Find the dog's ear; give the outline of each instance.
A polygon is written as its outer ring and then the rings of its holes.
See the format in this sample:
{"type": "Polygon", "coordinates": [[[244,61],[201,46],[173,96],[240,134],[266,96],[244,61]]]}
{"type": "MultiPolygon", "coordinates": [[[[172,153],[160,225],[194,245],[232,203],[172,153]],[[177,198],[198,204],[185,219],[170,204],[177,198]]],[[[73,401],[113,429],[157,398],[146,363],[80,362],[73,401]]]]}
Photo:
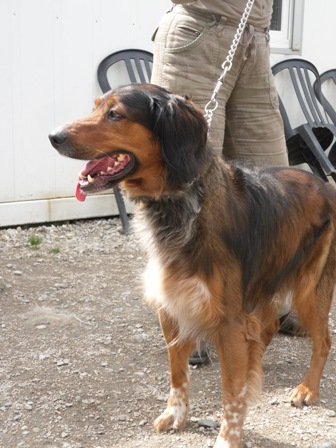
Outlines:
{"type": "Polygon", "coordinates": [[[205,160],[207,156],[206,142],[207,138],[207,124],[201,111],[186,97],[182,97],[169,95],[169,98],[154,98],[152,105],[153,121],[154,123],[153,132],[161,147],[162,157],[165,163],[167,175],[167,182],[170,187],[176,188],[192,181],[198,176],[204,167],[205,160]]]}

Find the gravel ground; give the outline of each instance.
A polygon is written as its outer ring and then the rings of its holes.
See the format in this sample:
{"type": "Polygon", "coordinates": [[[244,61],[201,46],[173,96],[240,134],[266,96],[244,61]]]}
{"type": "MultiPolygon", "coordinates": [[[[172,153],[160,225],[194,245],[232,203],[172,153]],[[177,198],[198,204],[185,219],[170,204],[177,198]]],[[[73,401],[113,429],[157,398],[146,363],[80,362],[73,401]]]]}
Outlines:
{"type": "MultiPolygon", "coordinates": [[[[192,371],[190,422],[183,433],[154,434],[151,422],[164,408],[168,390],[168,370],[163,340],[155,316],[142,300],[141,274],[145,261],[134,235],[124,236],[119,233],[120,222],[116,219],[102,219],[58,225],[0,230],[0,327],[1,347],[0,370],[0,448],[32,447],[81,448],[202,448],[211,447],[215,440],[220,411],[219,367],[214,353],[210,365],[192,371]]],[[[263,393],[256,404],[251,407],[245,426],[244,439],[245,447],[286,448],[336,448],[336,311],[334,303],[331,321],[334,346],[324,373],[321,390],[321,403],[317,406],[300,410],[291,407],[288,401],[289,392],[302,378],[310,356],[310,344],[307,338],[276,337],[267,351],[264,361],[265,376],[263,393]]]]}

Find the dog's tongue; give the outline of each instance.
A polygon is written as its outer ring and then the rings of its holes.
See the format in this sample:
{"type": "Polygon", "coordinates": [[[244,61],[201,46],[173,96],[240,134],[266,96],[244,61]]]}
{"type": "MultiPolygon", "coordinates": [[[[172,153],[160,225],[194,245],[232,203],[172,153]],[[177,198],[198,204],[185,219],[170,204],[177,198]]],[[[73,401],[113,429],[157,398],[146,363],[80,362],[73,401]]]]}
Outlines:
{"type": "MultiPolygon", "coordinates": [[[[84,169],[80,174],[79,176],[86,176],[89,174],[93,175],[99,172],[100,171],[105,171],[107,168],[109,161],[109,157],[105,157],[103,158],[98,160],[94,160],[87,163],[84,169]]],[[[81,190],[79,181],[78,183],[77,181],[76,191],[75,192],[75,196],[78,201],[83,202],[86,200],[87,194],[83,191],[81,190]]]]}
{"type": "Polygon", "coordinates": [[[84,202],[86,200],[87,194],[82,191],[78,182],[77,184],[75,194],[76,199],[81,202],[84,202]]]}

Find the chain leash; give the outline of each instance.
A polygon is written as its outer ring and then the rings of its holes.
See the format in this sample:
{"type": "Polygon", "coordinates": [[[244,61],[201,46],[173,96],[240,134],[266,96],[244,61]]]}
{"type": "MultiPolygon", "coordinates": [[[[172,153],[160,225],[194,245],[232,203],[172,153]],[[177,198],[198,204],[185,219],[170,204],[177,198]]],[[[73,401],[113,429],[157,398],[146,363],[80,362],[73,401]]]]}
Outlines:
{"type": "Polygon", "coordinates": [[[231,69],[234,56],[243,33],[249,16],[255,0],[247,0],[247,2],[239,24],[235,34],[226,58],[221,66],[222,71],[218,79],[216,84],[212,95],[210,101],[206,105],[204,109],[204,116],[206,120],[208,125],[208,129],[210,129],[212,121],[213,115],[218,106],[217,96],[222,86],[224,81],[227,74],[231,69]]]}

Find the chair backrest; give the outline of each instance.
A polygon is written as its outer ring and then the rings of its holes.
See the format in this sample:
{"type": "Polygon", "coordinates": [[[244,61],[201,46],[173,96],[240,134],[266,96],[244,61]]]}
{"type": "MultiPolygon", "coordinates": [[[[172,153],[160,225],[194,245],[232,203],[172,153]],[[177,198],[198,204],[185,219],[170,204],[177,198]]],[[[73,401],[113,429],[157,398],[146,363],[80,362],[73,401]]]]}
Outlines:
{"type": "Polygon", "coordinates": [[[122,64],[124,69],[126,68],[130,84],[131,83],[146,83],[150,82],[152,69],[153,55],[149,51],[134,49],[130,49],[128,50],[124,50],[113,53],[104,58],[99,65],[97,71],[98,82],[103,93],[109,91],[112,87],[108,77],[108,72],[110,68],[116,64],[122,64]]]}
{"type": "MultiPolygon", "coordinates": [[[[316,95],[316,90],[320,90],[320,80],[318,71],[312,63],[303,59],[294,58],[279,62],[272,67],[272,72],[276,79],[281,72],[282,76],[286,71],[286,85],[284,91],[292,102],[296,101],[299,107],[304,122],[308,123],[312,128],[328,126],[329,123],[324,110],[316,95]],[[289,92],[294,92],[294,96],[289,92]]],[[[285,128],[286,138],[288,138],[295,134],[294,126],[287,112],[295,107],[292,105],[285,107],[283,98],[278,88],[279,96],[279,105],[285,128]]]]}
{"type": "Polygon", "coordinates": [[[317,96],[335,126],[336,124],[336,69],[330,69],[320,75],[320,84],[314,85],[315,91],[317,96]]]}

